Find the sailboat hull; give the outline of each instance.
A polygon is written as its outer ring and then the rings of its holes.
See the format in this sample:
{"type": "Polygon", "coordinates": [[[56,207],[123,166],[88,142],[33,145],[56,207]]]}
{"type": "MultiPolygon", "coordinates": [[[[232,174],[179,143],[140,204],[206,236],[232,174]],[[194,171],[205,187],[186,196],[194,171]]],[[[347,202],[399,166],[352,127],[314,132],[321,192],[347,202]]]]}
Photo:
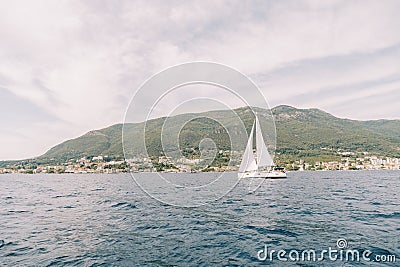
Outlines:
{"type": "Polygon", "coordinates": [[[240,179],[245,178],[259,178],[272,179],[287,178],[287,177],[285,172],[272,170],[273,171],[258,171],[242,172],[238,173],[238,176],[240,179]]]}

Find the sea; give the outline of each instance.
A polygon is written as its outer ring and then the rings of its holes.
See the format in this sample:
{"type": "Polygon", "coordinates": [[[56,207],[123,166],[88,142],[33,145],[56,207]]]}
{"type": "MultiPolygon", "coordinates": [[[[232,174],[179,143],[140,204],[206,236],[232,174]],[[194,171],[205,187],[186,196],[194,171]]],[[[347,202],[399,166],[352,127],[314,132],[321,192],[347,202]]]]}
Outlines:
{"type": "MultiPolygon", "coordinates": [[[[0,174],[0,266],[335,266],[400,266],[400,171],[318,171],[314,172],[289,172],[287,179],[227,182],[213,183],[219,177],[216,173],[164,174],[165,181],[161,183],[159,174],[62,174],[0,174]],[[192,184],[194,194],[184,190],[192,184]]],[[[236,181],[237,173],[226,173],[224,177],[236,181]]]]}

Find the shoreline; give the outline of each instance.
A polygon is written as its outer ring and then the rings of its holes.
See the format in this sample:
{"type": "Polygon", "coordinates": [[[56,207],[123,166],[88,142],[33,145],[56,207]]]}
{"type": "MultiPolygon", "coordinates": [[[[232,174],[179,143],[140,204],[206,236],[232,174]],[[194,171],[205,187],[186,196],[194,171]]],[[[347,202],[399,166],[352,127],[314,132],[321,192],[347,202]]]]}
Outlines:
{"type": "MultiPolygon", "coordinates": [[[[73,173],[30,173],[16,172],[4,173],[0,173],[0,177],[3,175],[25,175],[29,176],[40,175],[107,175],[130,174],[160,174],[158,173],[167,174],[187,174],[194,175],[192,174],[215,173],[239,173],[236,171],[227,171],[225,172],[126,172],[104,173],[85,172],[73,173]]],[[[317,172],[380,172],[384,171],[393,172],[400,171],[400,170],[386,169],[376,170],[378,169],[361,169],[359,170],[315,170],[293,171],[287,171],[287,173],[304,173],[308,172],[312,173],[317,172]]]]}

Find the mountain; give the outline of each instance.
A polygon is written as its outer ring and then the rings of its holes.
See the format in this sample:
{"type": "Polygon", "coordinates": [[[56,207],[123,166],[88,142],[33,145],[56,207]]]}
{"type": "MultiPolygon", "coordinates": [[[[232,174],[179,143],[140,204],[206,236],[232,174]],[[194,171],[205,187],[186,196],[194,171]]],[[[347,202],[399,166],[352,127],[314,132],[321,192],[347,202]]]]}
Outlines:
{"type": "MultiPolygon", "coordinates": [[[[365,151],[380,156],[400,157],[400,120],[383,120],[361,121],[339,118],[318,109],[298,109],[290,106],[282,105],[276,107],[271,110],[275,120],[276,130],[276,149],[278,160],[287,162],[296,159],[304,159],[309,161],[338,159],[337,150],[350,151],[365,151]]],[[[231,111],[220,110],[196,114],[183,114],[169,118],[171,129],[180,125],[182,121],[190,121],[181,129],[179,137],[179,144],[185,156],[194,156],[198,155],[200,141],[205,138],[210,138],[214,140],[218,149],[230,150],[230,140],[224,127],[228,129],[234,129],[239,126],[239,120],[233,116],[231,111]],[[219,123],[204,117],[211,117],[218,118],[219,123]]],[[[37,163],[62,162],[91,156],[104,155],[114,158],[123,158],[122,141],[122,124],[117,124],[103,129],[91,131],[80,137],[62,143],[52,148],[42,156],[28,161],[37,163]]],[[[158,156],[162,150],[160,137],[162,126],[167,118],[157,118],[146,122],[146,146],[150,155],[158,156]]],[[[134,143],[140,141],[143,136],[144,123],[125,124],[127,136],[135,136],[129,140],[129,147],[139,147],[134,143]]],[[[255,118],[249,108],[240,108],[235,111],[244,123],[248,132],[255,118]]],[[[144,151],[124,151],[131,156],[144,154],[144,151]]],[[[257,109],[258,116],[268,116],[268,110],[257,109]]],[[[242,140],[244,147],[247,140],[242,140]]]]}
{"type": "MultiPolygon", "coordinates": [[[[194,114],[194,113],[178,115],[168,119],[171,120],[170,127],[178,127],[188,121],[182,129],[172,129],[172,131],[180,131],[180,146],[183,150],[194,148],[198,151],[198,146],[201,140],[205,138],[210,138],[216,142],[219,149],[225,150],[230,149],[230,141],[229,137],[223,127],[233,128],[238,127],[238,122],[237,118],[232,116],[232,111],[220,110],[194,114]],[[206,117],[212,117],[220,121],[220,124],[210,119],[203,118],[206,117]],[[203,117],[195,119],[199,116],[203,117]]],[[[52,148],[43,155],[36,159],[40,161],[48,161],[52,159],[63,161],[89,156],[106,155],[113,157],[119,158],[123,157],[122,142],[122,124],[117,124],[106,128],[89,132],[82,136],[62,143],[52,148]]],[[[147,121],[146,126],[146,147],[150,155],[159,156],[162,150],[161,139],[161,130],[167,118],[163,117],[147,121]]],[[[127,135],[135,137],[127,147],[139,147],[138,142],[143,139],[144,122],[141,123],[129,123],[124,125],[127,135]]],[[[250,129],[254,119],[253,115],[248,107],[235,110],[239,116],[245,123],[246,129],[250,129]]],[[[145,151],[124,151],[132,156],[139,156],[145,154],[145,151]]],[[[247,140],[242,140],[241,144],[245,145],[247,140]]],[[[267,113],[267,110],[258,110],[263,113],[267,113]]]]}
{"type": "Polygon", "coordinates": [[[389,156],[398,157],[400,154],[400,120],[383,120],[361,121],[339,118],[318,109],[298,109],[288,106],[279,106],[273,109],[277,130],[277,151],[287,156],[293,155],[298,158],[314,158],[332,154],[329,149],[335,150],[340,149],[347,151],[364,151],[372,153],[379,156],[389,156]],[[321,148],[328,148],[322,151],[321,148]]]}

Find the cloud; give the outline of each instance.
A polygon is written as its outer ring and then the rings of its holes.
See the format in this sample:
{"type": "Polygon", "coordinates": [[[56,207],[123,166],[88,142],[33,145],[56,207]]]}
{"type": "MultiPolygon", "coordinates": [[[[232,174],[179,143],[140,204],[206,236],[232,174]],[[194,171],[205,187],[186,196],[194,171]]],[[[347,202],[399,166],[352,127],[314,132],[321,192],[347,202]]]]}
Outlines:
{"type": "MultiPolygon", "coordinates": [[[[362,95],[372,90],[384,93],[384,87],[388,84],[398,82],[400,78],[400,73],[396,63],[400,56],[400,46],[395,46],[371,52],[361,53],[355,53],[348,55],[331,56],[323,58],[294,62],[289,66],[283,67],[256,77],[260,81],[260,86],[266,91],[266,95],[271,99],[272,104],[286,103],[292,105],[306,108],[312,106],[322,108],[334,113],[336,112],[335,106],[342,101],[362,95]]],[[[370,109],[370,114],[366,114],[360,119],[377,118],[374,109],[370,109]]],[[[355,109],[347,114],[340,114],[349,117],[360,118],[355,109]]],[[[377,102],[375,106],[377,109],[386,103],[381,102],[377,102]]],[[[389,113],[383,117],[391,117],[398,116],[398,113],[393,114],[389,113]]]]}
{"type": "Polygon", "coordinates": [[[0,114],[3,114],[0,118],[0,124],[8,128],[13,128],[18,127],[23,125],[27,125],[45,121],[50,123],[56,119],[53,115],[48,113],[28,100],[17,96],[11,92],[0,87],[0,98],[2,103],[0,107],[0,114]]]}
{"type": "MultiPolygon", "coordinates": [[[[0,158],[35,156],[45,149],[22,149],[34,141],[45,148],[95,128],[99,128],[121,121],[126,107],[133,93],[143,81],[153,74],[171,65],[194,60],[210,60],[229,65],[248,75],[257,83],[273,105],[282,104],[291,104],[303,107],[318,107],[342,116],[364,119],[382,117],[398,118],[397,93],[391,98],[372,97],[370,91],[395,90],[395,80],[391,86],[385,78],[399,75],[400,18],[397,13],[400,7],[400,1],[312,1],[171,1],[56,1],[9,1],[0,3],[0,87],[14,95],[15,99],[9,102],[25,101],[44,114],[50,115],[41,127],[51,129],[46,132],[34,127],[24,129],[25,138],[14,144],[19,152],[11,153],[10,136],[2,127],[0,145],[3,149],[0,158]],[[361,113],[349,103],[359,96],[357,103],[370,103],[375,98],[374,109],[365,110],[361,113]]],[[[20,114],[29,112],[21,105],[14,105],[20,114]]],[[[15,126],[14,131],[23,129],[15,126]]]]}
{"type": "Polygon", "coordinates": [[[50,142],[58,142],[58,137],[67,126],[63,121],[48,112],[25,98],[20,97],[5,89],[0,87],[0,97],[1,101],[0,110],[0,123],[1,127],[0,136],[0,147],[1,155],[0,159],[5,159],[16,158],[20,159],[29,157],[38,153],[43,153],[48,148],[43,146],[43,142],[42,138],[50,142]]]}

